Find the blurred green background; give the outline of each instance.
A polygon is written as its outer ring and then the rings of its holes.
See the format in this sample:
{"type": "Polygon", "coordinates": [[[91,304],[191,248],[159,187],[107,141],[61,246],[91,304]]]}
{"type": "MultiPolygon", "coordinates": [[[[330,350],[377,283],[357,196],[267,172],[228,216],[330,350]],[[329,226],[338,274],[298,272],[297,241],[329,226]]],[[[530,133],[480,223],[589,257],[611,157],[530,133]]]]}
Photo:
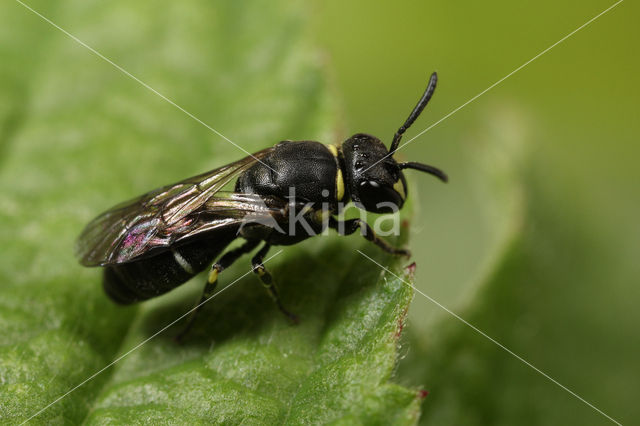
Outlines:
{"type": "MultiPolygon", "coordinates": [[[[417,288],[621,423],[632,424],[640,417],[639,308],[640,194],[638,102],[640,98],[638,4],[627,0],[400,150],[398,157],[440,166],[452,178],[448,185],[422,174],[408,172],[415,209],[411,232],[417,288]]],[[[300,4],[281,14],[276,7],[244,11],[233,2],[186,6],[165,3],[167,10],[145,3],[32,2],[35,7],[153,85],[157,85],[206,121],[254,151],[275,138],[303,138],[321,134],[328,143],[362,130],[389,141],[420,95],[431,72],[437,70],[440,78],[434,99],[405,138],[406,142],[613,4],[606,1],[566,2],[341,2],[331,0],[308,3],[306,17],[300,4]],[[324,85],[315,65],[315,52],[298,33],[300,24],[319,48],[335,100],[324,96],[324,85]],[[337,101],[340,129],[333,136],[326,130],[337,101]],[[208,16],[232,16],[233,22],[206,22],[208,16]],[[212,47],[211,55],[201,55],[200,49],[212,47]]],[[[64,390],[113,358],[134,314],[104,303],[94,272],[81,269],[71,255],[71,245],[81,223],[109,202],[144,190],[160,176],[169,181],[233,159],[239,154],[205,129],[103,63],[17,4],[7,4],[0,28],[0,89],[2,186],[12,195],[0,200],[3,241],[13,249],[2,253],[0,276],[10,284],[2,298],[8,339],[27,346],[38,339],[53,341],[63,358],[36,370],[29,364],[47,358],[46,350],[6,349],[20,386],[31,373],[44,377],[58,369],[70,377],[52,377],[33,404],[39,406],[64,390]],[[127,148],[146,159],[122,154],[127,148]],[[8,144],[21,125],[18,141],[8,144]],[[41,206],[54,207],[42,215],[41,206]]],[[[608,419],[417,293],[411,305],[395,381],[412,389],[419,387],[430,392],[422,404],[422,424],[610,424],[608,419]]],[[[81,419],[100,385],[95,383],[77,403],[81,419]]]]}
{"type": "MultiPolygon", "coordinates": [[[[627,0],[401,150],[404,158],[436,165],[451,174],[448,186],[422,175],[411,174],[413,195],[419,198],[411,244],[417,264],[416,286],[617,420],[633,424],[640,416],[637,400],[640,390],[639,286],[640,224],[640,153],[638,103],[640,99],[639,10],[638,4],[627,0]]],[[[407,134],[409,139],[613,4],[606,1],[566,2],[462,2],[410,1],[404,2],[318,1],[314,27],[318,41],[325,47],[337,89],[342,96],[348,132],[366,131],[389,140],[417,99],[432,69],[441,76],[435,95],[423,116],[407,134]]],[[[415,383],[416,376],[431,393],[423,405],[423,424],[601,424],[609,421],[420,295],[416,295],[410,311],[410,345],[398,374],[403,383],[415,383]]]]}

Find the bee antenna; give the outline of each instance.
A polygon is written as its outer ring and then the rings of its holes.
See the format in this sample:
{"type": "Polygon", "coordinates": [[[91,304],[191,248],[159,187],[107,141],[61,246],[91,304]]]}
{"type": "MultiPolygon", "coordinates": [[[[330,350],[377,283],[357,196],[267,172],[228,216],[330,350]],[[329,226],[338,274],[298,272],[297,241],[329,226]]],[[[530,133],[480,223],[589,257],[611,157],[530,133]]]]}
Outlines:
{"type": "Polygon", "coordinates": [[[446,182],[448,181],[448,176],[441,170],[435,167],[428,165],[420,163],[414,162],[405,162],[403,163],[398,163],[399,169],[413,169],[428,173],[440,179],[441,181],[446,182]]]}
{"type": "Polygon", "coordinates": [[[437,82],[437,72],[432,72],[428,85],[425,91],[415,107],[405,122],[395,134],[388,154],[393,155],[397,149],[404,133],[414,122],[419,116],[428,103],[435,90],[437,82]]]}

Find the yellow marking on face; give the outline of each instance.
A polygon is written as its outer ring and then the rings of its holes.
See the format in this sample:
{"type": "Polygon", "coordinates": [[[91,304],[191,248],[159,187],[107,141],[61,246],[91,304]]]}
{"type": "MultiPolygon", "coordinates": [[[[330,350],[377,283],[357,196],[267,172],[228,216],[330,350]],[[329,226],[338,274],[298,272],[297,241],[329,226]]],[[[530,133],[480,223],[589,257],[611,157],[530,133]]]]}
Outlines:
{"type": "Polygon", "coordinates": [[[211,270],[208,276],[208,283],[212,284],[216,282],[217,280],[218,274],[218,270],[214,268],[214,269],[211,270]]]}
{"type": "Polygon", "coordinates": [[[344,181],[342,171],[339,167],[336,176],[336,197],[339,202],[343,199],[345,191],[344,181]]]}
{"type": "Polygon", "coordinates": [[[338,157],[338,150],[336,146],[332,144],[328,144],[327,147],[332,154],[333,156],[338,157]]]}
{"type": "Polygon", "coordinates": [[[404,186],[401,179],[399,179],[393,186],[394,190],[401,196],[402,200],[405,200],[406,198],[406,194],[404,188],[404,186]]]}

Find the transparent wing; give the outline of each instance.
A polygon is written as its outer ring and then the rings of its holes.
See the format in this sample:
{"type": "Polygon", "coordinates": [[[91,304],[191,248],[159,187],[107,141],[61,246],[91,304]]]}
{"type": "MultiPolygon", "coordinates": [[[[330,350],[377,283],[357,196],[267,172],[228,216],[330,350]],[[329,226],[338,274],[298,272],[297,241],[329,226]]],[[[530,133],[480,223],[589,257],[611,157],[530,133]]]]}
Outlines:
{"type": "Polygon", "coordinates": [[[171,231],[171,244],[177,244],[183,241],[222,227],[236,226],[239,231],[244,225],[259,224],[273,228],[280,229],[280,225],[287,221],[288,209],[288,200],[272,197],[265,197],[255,194],[246,194],[227,192],[218,192],[211,198],[198,210],[185,218],[182,224],[171,231]]]}
{"type": "Polygon", "coordinates": [[[215,197],[223,187],[274,149],[268,148],[233,163],[152,191],[139,197],[120,204],[96,217],[84,229],[76,242],[76,256],[84,266],[101,266],[118,263],[125,263],[156,249],[166,247],[185,238],[221,227],[243,222],[242,218],[252,214],[259,216],[271,213],[270,208],[256,196],[249,194],[245,195],[228,192],[215,197]]]}

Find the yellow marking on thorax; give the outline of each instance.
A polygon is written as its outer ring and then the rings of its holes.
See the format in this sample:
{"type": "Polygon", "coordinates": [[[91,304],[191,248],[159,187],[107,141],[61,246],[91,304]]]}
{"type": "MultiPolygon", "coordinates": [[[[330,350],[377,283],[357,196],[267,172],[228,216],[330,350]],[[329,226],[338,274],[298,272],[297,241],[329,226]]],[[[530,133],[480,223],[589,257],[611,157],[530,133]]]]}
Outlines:
{"type": "Polygon", "coordinates": [[[339,154],[338,148],[332,144],[327,144],[327,148],[332,154],[336,159],[337,170],[336,179],[336,195],[337,201],[341,201],[343,199],[345,191],[344,180],[342,172],[338,158],[339,154]]]}
{"type": "Polygon", "coordinates": [[[336,178],[336,197],[339,202],[343,199],[345,191],[344,181],[342,172],[340,168],[338,168],[336,178]]]}

